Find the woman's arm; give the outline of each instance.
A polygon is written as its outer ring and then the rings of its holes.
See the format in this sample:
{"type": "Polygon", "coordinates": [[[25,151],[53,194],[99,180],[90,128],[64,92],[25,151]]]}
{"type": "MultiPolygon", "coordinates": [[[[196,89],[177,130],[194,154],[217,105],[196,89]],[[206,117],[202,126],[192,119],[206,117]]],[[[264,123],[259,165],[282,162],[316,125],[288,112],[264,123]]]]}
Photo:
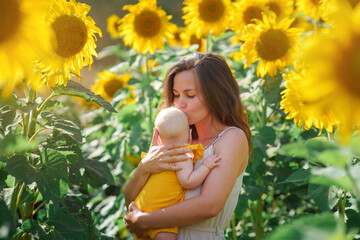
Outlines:
{"type": "Polygon", "coordinates": [[[246,137],[243,131],[234,129],[225,133],[214,146],[214,151],[221,159],[218,166],[211,171],[205,181],[200,195],[163,209],[148,213],[144,213],[140,211],[132,204],[127,215],[124,218],[130,231],[139,234],[149,229],[153,229],[187,225],[196,222],[216,216],[222,209],[235,183],[237,177],[245,169],[248,158],[248,146],[246,137]]]}
{"type": "Polygon", "coordinates": [[[179,148],[186,146],[186,144],[178,143],[174,144],[170,144],[166,146],[158,146],[158,133],[156,129],[154,129],[154,133],[151,145],[149,151],[144,159],[142,159],[130,180],[126,185],[124,191],[126,206],[129,206],[130,203],[135,200],[135,199],[146,183],[150,175],[154,173],[158,173],[164,171],[177,171],[183,168],[176,166],[170,166],[169,163],[174,162],[184,161],[190,158],[184,154],[192,151],[187,148],[179,148]]]}

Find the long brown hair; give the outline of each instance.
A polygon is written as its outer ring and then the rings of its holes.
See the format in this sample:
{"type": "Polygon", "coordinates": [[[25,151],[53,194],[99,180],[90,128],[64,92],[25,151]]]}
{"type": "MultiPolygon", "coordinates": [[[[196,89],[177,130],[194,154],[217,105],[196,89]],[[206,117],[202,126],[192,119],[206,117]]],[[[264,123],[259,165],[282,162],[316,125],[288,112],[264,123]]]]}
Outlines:
{"type": "MultiPolygon", "coordinates": [[[[200,86],[205,105],[213,115],[223,123],[229,126],[236,126],[243,130],[247,138],[249,146],[249,150],[251,153],[251,133],[240,97],[240,89],[229,67],[222,56],[211,53],[200,53],[196,52],[191,54],[176,62],[168,70],[163,85],[163,104],[165,108],[173,105],[174,98],[173,93],[174,78],[177,73],[190,70],[194,72],[200,84],[200,86]]],[[[193,128],[195,135],[192,139],[196,139],[197,135],[193,128]]]]}

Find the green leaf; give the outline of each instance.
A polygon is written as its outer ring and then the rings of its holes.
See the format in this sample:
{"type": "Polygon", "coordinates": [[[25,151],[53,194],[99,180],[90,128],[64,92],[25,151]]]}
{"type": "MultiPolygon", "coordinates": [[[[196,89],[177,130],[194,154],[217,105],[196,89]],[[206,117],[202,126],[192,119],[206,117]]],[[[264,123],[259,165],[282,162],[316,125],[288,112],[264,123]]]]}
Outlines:
{"type": "Polygon", "coordinates": [[[10,211],[7,206],[5,202],[0,197],[0,240],[10,239],[10,235],[11,236],[14,234],[15,230],[15,226],[13,218],[10,211]]]}
{"type": "Polygon", "coordinates": [[[41,163],[37,167],[43,174],[53,178],[61,178],[65,180],[69,179],[68,178],[67,164],[67,160],[66,157],[57,151],[50,149],[44,149],[41,153],[40,157],[41,163]]]}
{"type": "Polygon", "coordinates": [[[326,186],[314,184],[309,184],[308,189],[309,194],[321,211],[329,211],[331,210],[329,207],[329,197],[328,199],[329,193],[329,186],[326,186]]]}
{"type": "Polygon", "coordinates": [[[54,234],[58,237],[55,239],[70,239],[79,240],[86,239],[86,235],[85,230],[81,224],[77,221],[75,217],[68,212],[66,208],[57,207],[52,204],[50,204],[48,210],[48,219],[47,224],[48,226],[52,226],[53,228],[54,234]]]}
{"type": "Polygon", "coordinates": [[[88,102],[93,101],[97,103],[110,112],[116,112],[116,111],[109,102],[108,102],[99,95],[97,95],[86,88],[80,84],[76,82],[69,80],[66,87],[62,86],[58,86],[52,89],[58,95],[64,95],[75,96],[83,98],[88,102]]]}
{"type": "Polygon", "coordinates": [[[20,155],[15,155],[7,161],[6,166],[8,170],[9,173],[18,179],[22,180],[23,181],[28,184],[30,184],[36,180],[37,173],[37,169],[30,164],[27,159],[27,157],[20,155]]]}
{"type": "Polygon", "coordinates": [[[283,225],[278,227],[265,238],[265,240],[309,240],[332,239],[345,239],[345,233],[343,224],[337,221],[337,219],[331,214],[323,214],[321,215],[317,215],[302,217],[293,221],[289,224],[283,225]]]}
{"type": "Polygon", "coordinates": [[[55,114],[50,112],[41,112],[41,117],[46,121],[46,125],[49,127],[57,130],[72,137],[72,138],[78,142],[82,142],[82,135],[80,127],[73,122],[68,120],[66,120],[55,114]]]}
{"type": "Polygon", "coordinates": [[[37,199],[37,197],[33,191],[27,186],[26,186],[24,191],[19,202],[19,205],[25,203],[25,202],[29,202],[33,201],[37,199]]]}
{"type": "Polygon", "coordinates": [[[40,228],[41,228],[36,220],[32,219],[30,219],[26,220],[22,225],[22,228],[24,232],[29,233],[34,233],[40,228]]]}
{"type": "Polygon", "coordinates": [[[344,169],[336,167],[327,167],[323,168],[312,168],[310,182],[316,184],[324,185],[326,186],[330,186],[334,185],[339,187],[347,191],[352,192],[353,188],[352,180],[349,177],[344,169]]]}
{"type": "Polygon", "coordinates": [[[114,180],[110,170],[105,162],[101,162],[97,160],[93,159],[85,159],[85,168],[84,177],[87,181],[86,182],[95,188],[96,187],[100,187],[105,184],[114,184],[114,180]]]}
{"type": "Polygon", "coordinates": [[[257,140],[258,139],[265,145],[269,144],[272,145],[273,145],[276,137],[276,134],[274,128],[270,127],[263,127],[259,129],[259,136],[257,136],[257,140]]]}
{"type": "Polygon", "coordinates": [[[0,152],[5,155],[10,154],[23,152],[30,151],[34,150],[38,148],[38,143],[35,142],[37,141],[32,141],[30,144],[23,136],[19,135],[9,134],[2,139],[0,137],[0,152]]]}
{"type": "Polygon", "coordinates": [[[280,183],[292,183],[298,186],[300,186],[308,183],[309,177],[310,179],[311,174],[309,169],[300,169],[295,172],[289,177],[284,181],[280,183]]]}
{"type": "Polygon", "coordinates": [[[0,108],[0,130],[5,131],[7,127],[13,123],[16,115],[16,110],[12,109],[8,106],[4,106],[0,108]]]}

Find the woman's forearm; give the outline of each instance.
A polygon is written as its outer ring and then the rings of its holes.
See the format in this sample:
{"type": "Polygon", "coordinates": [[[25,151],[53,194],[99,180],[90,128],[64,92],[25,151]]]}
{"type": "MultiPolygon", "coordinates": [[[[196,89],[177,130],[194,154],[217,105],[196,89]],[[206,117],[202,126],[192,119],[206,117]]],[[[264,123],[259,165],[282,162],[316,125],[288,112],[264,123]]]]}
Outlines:
{"type": "Polygon", "coordinates": [[[146,183],[150,175],[150,173],[146,172],[143,168],[143,166],[141,162],[140,162],[137,168],[128,183],[126,184],[124,192],[126,206],[128,207],[131,202],[135,200],[135,199],[142,189],[146,183]]]}

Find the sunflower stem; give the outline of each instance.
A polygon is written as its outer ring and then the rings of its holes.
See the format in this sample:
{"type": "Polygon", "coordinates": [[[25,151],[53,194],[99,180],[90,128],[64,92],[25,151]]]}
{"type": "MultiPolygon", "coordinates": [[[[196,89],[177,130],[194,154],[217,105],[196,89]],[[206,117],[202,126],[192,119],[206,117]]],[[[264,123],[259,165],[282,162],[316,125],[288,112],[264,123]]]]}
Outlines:
{"type": "Polygon", "coordinates": [[[44,108],[49,101],[55,96],[55,92],[52,92],[50,96],[38,107],[36,111],[36,115],[38,115],[44,108]]]}
{"type": "MultiPolygon", "coordinates": [[[[152,133],[153,129],[153,121],[152,114],[153,116],[152,109],[152,97],[148,92],[147,94],[148,100],[148,104],[149,122],[149,132],[152,133]]],[[[148,85],[149,87],[151,82],[150,76],[150,72],[148,64],[148,54],[144,54],[145,58],[146,74],[146,81],[148,85]]]]}
{"type": "Polygon", "coordinates": [[[206,39],[206,46],[205,51],[207,52],[211,52],[212,50],[213,44],[211,30],[207,38],[206,39]]]}
{"type": "MultiPolygon", "coordinates": [[[[36,108],[29,113],[29,115],[28,130],[26,136],[28,138],[29,138],[34,134],[36,125],[36,117],[37,119],[36,108]]],[[[30,88],[29,94],[28,103],[33,103],[35,101],[36,97],[36,91],[30,88]]]]}
{"type": "Polygon", "coordinates": [[[232,228],[233,240],[237,240],[236,229],[236,216],[234,212],[231,223],[232,228]]]}

